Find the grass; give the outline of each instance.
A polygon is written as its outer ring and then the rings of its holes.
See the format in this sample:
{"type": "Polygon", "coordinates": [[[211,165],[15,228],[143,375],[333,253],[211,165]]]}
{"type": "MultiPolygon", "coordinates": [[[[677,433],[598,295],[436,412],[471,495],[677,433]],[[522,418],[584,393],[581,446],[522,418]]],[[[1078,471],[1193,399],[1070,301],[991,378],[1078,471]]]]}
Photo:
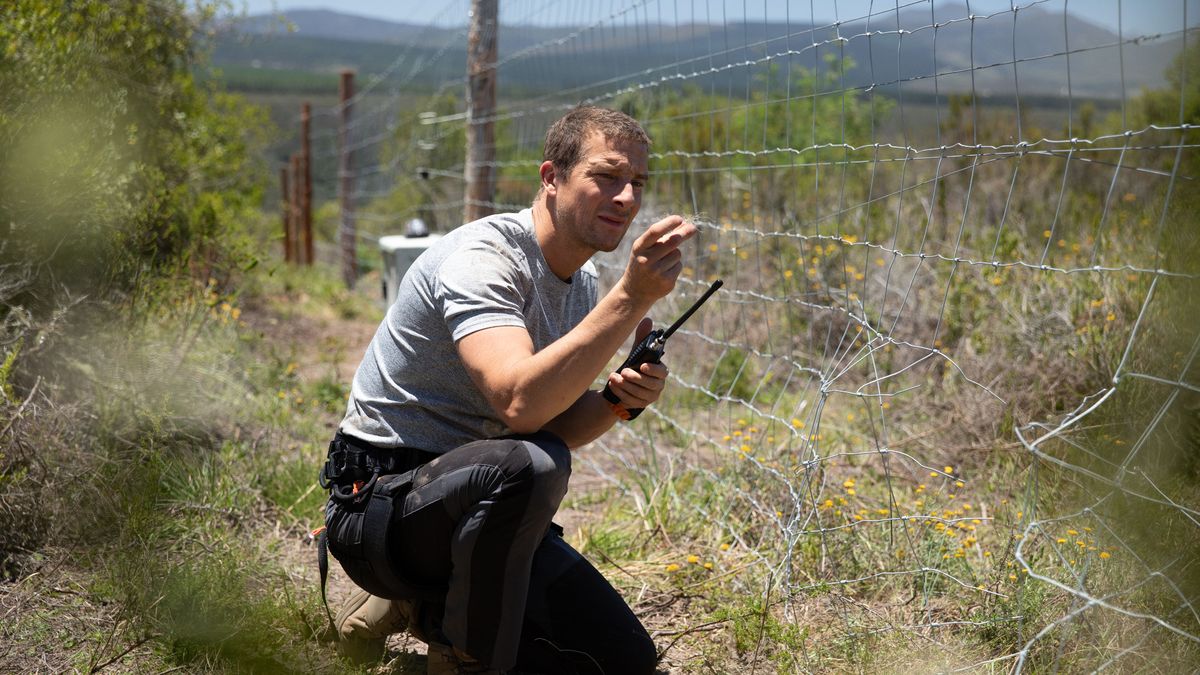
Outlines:
{"type": "MultiPolygon", "coordinates": [[[[199,304],[185,298],[138,330],[98,331],[86,336],[92,351],[80,352],[76,390],[56,398],[5,399],[6,420],[19,441],[6,449],[0,473],[6,529],[27,534],[23,541],[7,539],[4,551],[40,551],[5,559],[13,580],[0,593],[11,620],[5,620],[4,641],[23,647],[0,654],[0,670],[26,670],[34,661],[90,672],[101,667],[159,671],[181,666],[191,672],[345,672],[348,668],[321,639],[326,627],[315,582],[294,575],[293,549],[319,517],[324,494],[313,488],[330,421],[344,404],[340,344],[305,345],[280,351],[248,318],[335,320],[378,311],[368,299],[345,292],[327,269],[256,271],[235,296],[204,288],[199,304]],[[44,483],[52,476],[58,489],[37,491],[37,512],[51,517],[33,528],[19,505],[27,502],[29,482],[44,483]],[[296,363],[320,352],[326,375],[300,378],[296,363]],[[73,580],[61,592],[53,590],[66,578],[73,580]]],[[[307,568],[314,555],[311,548],[302,554],[307,568]]],[[[14,349],[7,363],[22,365],[14,349]]]]}

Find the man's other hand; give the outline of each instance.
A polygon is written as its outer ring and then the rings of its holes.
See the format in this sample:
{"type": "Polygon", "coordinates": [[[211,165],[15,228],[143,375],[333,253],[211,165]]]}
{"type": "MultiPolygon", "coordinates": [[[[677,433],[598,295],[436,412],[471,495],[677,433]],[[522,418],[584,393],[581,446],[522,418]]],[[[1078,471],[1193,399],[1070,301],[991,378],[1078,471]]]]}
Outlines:
{"type": "MultiPolygon", "coordinates": [[[[626,409],[645,408],[657,401],[665,387],[669,371],[667,367],[660,363],[642,363],[637,370],[627,368],[609,375],[607,383],[610,388],[618,397],[626,409]]],[[[651,332],[653,324],[649,317],[642,319],[635,331],[635,345],[640,343],[643,338],[651,332]]]]}

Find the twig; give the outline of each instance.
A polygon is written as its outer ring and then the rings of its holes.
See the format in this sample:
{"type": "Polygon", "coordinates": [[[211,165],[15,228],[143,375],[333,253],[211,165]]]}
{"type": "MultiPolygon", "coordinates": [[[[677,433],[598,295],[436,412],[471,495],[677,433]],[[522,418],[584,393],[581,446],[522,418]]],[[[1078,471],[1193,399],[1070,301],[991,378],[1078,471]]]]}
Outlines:
{"type": "Polygon", "coordinates": [[[40,375],[36,380],[34,385],[31,389],[29,394],[26,398],[10,418],[4,429],[0,433],[0,437],[5,436],[12,427],[15,422],[22,414],[24,410],[31,401],[36,392],[41,381],[40,375]]]}
{"type": "Polygon", "coordinates": [[[134,643],[118,654],[90,669],[88,672],[93,673],[97,672],[117,661],[123,658],[131,652],[155,637],[157,637],[152,634],[144,637],[134,643]]]}
{"type": "Polygon", "coordinates": [[[637,576],[625,569],[614,561],[605,553],[601,550],[597,549],[596,551],[606,564],[611,565],[624,574],[634,580],[640,583],[641,581],[637,576]]]}
{"type": "Polygon", "coordinates": [[[294,519],[298,519],[292,511],[299,503],[310,495],[320,484],[316,482],[313,482],[306,491],[289,506],[285,510],[288,514],[292,515],[294,519]]]}
{"type": "Polygon", "coordinates": [[[729,618],[719,620],[710,622],[678,631],[654,631],[654,637],[659,637],[669,635],[675,635],[675,638],[668,643],[663,649],[658,652],[657,660],[661,661],[669,650],[681,639],[690,634],[715,630],[722,624],[727,623],[732,619],[729,618]]]}

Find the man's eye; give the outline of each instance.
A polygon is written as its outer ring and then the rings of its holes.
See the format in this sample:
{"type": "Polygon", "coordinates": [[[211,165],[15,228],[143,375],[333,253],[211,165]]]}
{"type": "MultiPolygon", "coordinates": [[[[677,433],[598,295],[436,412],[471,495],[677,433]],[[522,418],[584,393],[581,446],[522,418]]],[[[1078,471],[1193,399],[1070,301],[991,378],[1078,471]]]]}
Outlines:
{"type": "Polygon", "coordinates": [[[630,182],[635,188],[640,189],[644,188],[645,184],[645,181],[638,179],[636,179],[630,182]]]}

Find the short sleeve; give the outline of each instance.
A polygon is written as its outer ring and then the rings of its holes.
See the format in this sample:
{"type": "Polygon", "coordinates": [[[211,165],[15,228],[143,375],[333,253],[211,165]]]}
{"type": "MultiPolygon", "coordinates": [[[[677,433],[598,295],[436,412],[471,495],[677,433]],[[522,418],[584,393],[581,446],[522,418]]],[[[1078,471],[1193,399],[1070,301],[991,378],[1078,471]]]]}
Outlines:
{"type": "Polygon", "coordinates": [[[525,327],[522,264],[519,253],[494,240],[482,239],[466,244],[448,256],[441,264],[436,275],[435,297],[452,338],[456,342],[469,334],[488,328],[502,326],[525,327]]]}

